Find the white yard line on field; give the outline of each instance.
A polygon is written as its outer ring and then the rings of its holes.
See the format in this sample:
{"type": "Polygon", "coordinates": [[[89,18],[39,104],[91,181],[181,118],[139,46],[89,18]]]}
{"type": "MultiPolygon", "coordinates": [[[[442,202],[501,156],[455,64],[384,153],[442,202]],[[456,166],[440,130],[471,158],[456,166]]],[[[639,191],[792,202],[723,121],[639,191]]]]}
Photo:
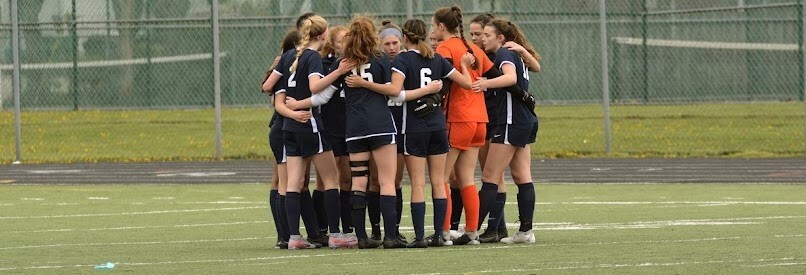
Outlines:
{"type": "Polygon", "coordinates": [[[108,246],[131,245],[144,245],[167,244],[176,244],[195,243],[218,242],[248,241],[268,239],[271,237],[249,237],[247,238],[219,239],[195,240],[162,241],[125,242],[101,243],[84,243],[62,244],[35,245],[27,246],[5,247],[0,247],[0,250],[32,249],[41,248],[67,247],[90,246],[108,246]]]}
{"type": "Polygon", "coordinates": [[[63,218],[90,217],[119,216],[142,215],[160,214],[179,213],[204,212],[219,211],[245,210],[250,209],[260,209],[267,208],[264,206],[252,206],[248,207],[226,208],[189,209],[173,210],[160,210],[152,211],[134,212],[112,213],[103,213],[81,214],[55,215],[33,216],[12,216],[0,217],[0,220],[15,219],[40,219],[63,218]]]}
{"type": "Polygon", "coordinates": [[[164,225],[162,226],[137,226],[119,227],[97,228],[72,228],[50,229],[42,230],[20,231],[11,231],[5,233],[37,233],[60,232],[88,231],[97,231],[120,230],[146,229],[165,228],[184,228],[195,227],[218,226],[243,225],[250,224],[259,224],[268,223],[268,221],[249,221],[247,222],[214,223],[194,224],[164,225]]]}

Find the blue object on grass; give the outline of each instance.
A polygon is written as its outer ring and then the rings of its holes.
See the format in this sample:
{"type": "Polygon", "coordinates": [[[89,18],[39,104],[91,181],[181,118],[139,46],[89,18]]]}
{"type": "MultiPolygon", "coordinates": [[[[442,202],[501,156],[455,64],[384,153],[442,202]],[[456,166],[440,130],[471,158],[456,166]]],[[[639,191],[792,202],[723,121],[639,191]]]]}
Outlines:
{"type": "Polygon", "coordinates": [[[104,265],[98,265],[93,268],[97,269],[113,269],[115,266],[116,265],[112,262],[108,262],[104,265]]]}

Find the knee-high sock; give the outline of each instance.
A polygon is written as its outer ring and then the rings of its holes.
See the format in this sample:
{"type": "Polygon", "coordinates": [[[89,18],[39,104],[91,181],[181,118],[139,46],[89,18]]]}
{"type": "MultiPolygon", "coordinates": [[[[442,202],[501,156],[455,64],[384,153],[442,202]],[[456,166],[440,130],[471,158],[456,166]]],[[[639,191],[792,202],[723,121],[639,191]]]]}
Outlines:
{"type": "Polygon", "coordinates": [[[278,234],[278,238],[280,230],[279,228],[278,211],[278,204],[277,206],[279,194],[277,190],[270,190],[269,201],[270,205],[270,209],[271,215],[275,225],[276,231],[278,234]]]}
{"type": "Polygon", "coordinates": [[[470,232],[474,232],[478,228],[479,218],[479,202],[478,191],[475,185],[469,185],[469,186],[462,188],[461,192],[463,204],[465,212],[466,218],[466,231],[470,232]]]}
{"type": "Polygon", "coordinates": [[[367,203],[367,195],[365,192],[357,191],[352,191],[350,199],[352,224],[353,224],[356,235],[359,238],[366,238],[368,237],[365,226],[365,222],[367,203]]]}
{"type": "Polygon", "coordinates": [[[395,233],[399,235],[399,229],[402,217],[403,205],[403,197],[402,188],[398,188],[397,190],[396,188],[396,210],[397,214],[396,219],[396,228],[395,233]]]}
{"type": "Polygon", "coordinates": [[[340,197],[338,189],[332,189],[324,191],[324,201],[327,217],[327,222],[329,233],[340,233],[339,223],[340,217],[340,197]]]}
{"type": "Polygon", "coordinates": [[[323,191],[315,190],[314,189],[312,197],[314,209],[316,216],[317,222],[319,226],[319,231],[326,231],[328,228],[328,216],[325,204],[325,196],[323,191]]]}
{"type": "Polygon", "coordinates": [[[483,182],[482,187],[478,194],[480,204],[479,213],[479,228],[476,230],[480,230],[480,228],[483,223],[485,218],[492,209],[494,204],[495,204],[498,186],[495,183],[483,182]]]}
{"type": "Polygon", "coordinates": [[[518,190],[517,199],[519,212],[520,226],[519,231],[524,232],[532,229],[532,225],[535,205],[536,199],[535,191],[533,183],[529,182],[531,183],[518,184],[518,190]]]}
{"type": "Polygon", "coordinates": [[[395,196],[380,195],[380,204],[384,227],[383,229],[385,238],[397,238],[396,225],[396,200],[395,196]]]}
{"type": "Polygon", "coordinates": [[[490,210],[489,215],[488,222],[488,226],[486,230],[493,230],[492,232],[500,231],[500,225],[503,220],[501,217],[503,217],[503,212],[504,206],[506,202],[506,193],[496,193],[496,199],[490,210]]]}
{"type": "Polygon", "coordinates": [[[501,208],[500,215],[501,213],[498,223],[498,232],[507,231],[506,224],[505,213],[506,197],[506,193],[498,193],[497,204],[499,199],[500,201],[502,196],[503,198],[503,202],[501,208]]]}
{"type": "Polygon", "coordinates": [[[353,231],[351,212],[351,205],[350,201],[351,193],[348,191],[341,191],[340,194],[340,213],[343,233],[352,233],[353,231]]]}
{"type": "Polygon", "coordinates": [[[286,195],[278,195],[278,200],[277,204],[278,208],[278,215],[280,226],[278,233],[282,240],[287,242],[289,239],[289,230],[287,210],[286,203],[286,195]]]}
{"type": "Polygon", "coordinates": [[[420,202],[414,203],[413,201],[410,205],[411,209],[412,219],[416,239],[420,240],[424,238],[424,233],[426,205],[425,202],[420,202]]]}
{"type": "Polygon", "coordinates": [[[315,237],[320,234],[319,229],[320,229],[318,221],[316,215],[312,198],[309,192],[303,191],[300,193],[300,212],[302,220],[305,226],[305,229],[309,237],[315,237]]]}
{"type": "Polygon", "coordinates": [[[437,199],[432,199],[434,211],[434,216],[433,221],[435,233],[437,236],[441,236],[443,229],[448,227],[443,227],[446,220],[446,213],[448,206],[447,199],[437,199]]]}
{"type": "MultiPolygon", "coordinates": [[[[444,188],[447,196],[446,203],[447,203],[446,208],[446,217],[444,218],[443,225],[442,227],[444,231],[447,231],[452,229],[452,221],[451,221],[453,209],[452,210],[452,205],[453,197],[452,199],[453,190],[450,188],[448,183],[446,183],[444,188]]],[[[457,230],[458,228],[458,223],[457,225],[457,230]]]]}
{"type": "Polygon", "coordinates": [[[449,221],[450,223],[450,230],[458,230],[463,210],[463,200],[461,190],[457,188],[450,188],[450,196],[449,194],[450,202],[449,200],[450,205],[449,207],[451,208],[449,221]]]}
{"type": "Polygon", "coordinates": [[[373,230],[380,230],[381,214],[380,203],[379,198],[380,200],[380,193],[376,192],[368,191],[366,196],[367,204],[367,208],[369,219],[371,225],[373,230]]]}
{"type": "Polygon", "coordinates": [[[286,207],[288,227],[288,231],[289,235],[301,235],[299,230],[300,210],[301,203],[300,200],[300,192],[286,192],[286,201],[285,203],[286,207]]]}

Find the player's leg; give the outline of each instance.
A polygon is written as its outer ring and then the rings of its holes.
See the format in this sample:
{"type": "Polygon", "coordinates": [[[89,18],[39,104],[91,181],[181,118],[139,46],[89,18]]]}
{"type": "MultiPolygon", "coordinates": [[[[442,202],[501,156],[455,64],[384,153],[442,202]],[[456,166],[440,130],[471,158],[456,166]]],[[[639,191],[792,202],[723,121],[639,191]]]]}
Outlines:
{"type": "Polygon", "coordinates": [[[300,192],[300,210],[301,218],[305,227],[306,232],[308,236],[307,241],[314,244],[318,247],[327,246],[327,235],[320,231],[321,228],[326,226],[320,224],[318,220],[314,201],[311,195],[309,186],[310,184],[310,171],[311,166],[310,157],[305,157],[308,159],[305,170],[304,175],[303,185],[300,192]]]}
{"type": "Polygon", "coordinates": [[[512,160],[517,148],[513,146],[495,142],[490,144],[490,152],[487,157],[481,180],[483,184],[480,194],[481,205],[488,212],[481,215],[489,214],[489,225],[480,239],[481,242],[488,243],[496,243],[500,241],[498,234],[499,218],[503,210],[503,206],[506,196],[500,197],[498,191],[499,180],[502,176],[505,169],[512,160]]]}
{"type": "MultiPolygon", "coordinates": [[[[403,204],[403,194],[402,189],[403,169],[405,169],[405,163],[404,156],[402,151],[398,150],[397,159],[397,166],[395,178],[396,200],[396,209],[397,213],[396,220],[396,226],[395,230],[397,237],[405,242],[406,238],[400,233],[400,223],[402,218],[403,204]]],[[[398,139],[399,142],[402,142],[402,139],[398,139]]],[[[402,135],[398,135],[398,138],[402,137],[402,135]]]]}
{"type": "Polygon", "coordinates": [[[288,217],[289,233],[289,249],[294,249],[314,248],[316,247],[302,238],[299,229],[299,223],[301,215],[301,193],[304,182],[304,175],[308,160],[300,156],[288,156],[287,161],[288,183],[286,195],[286,209],[288,217]]]}
{"type": "Polygon", "coordinates": [[[376,140],[375,144],[387,143],[386,145],[378,146],[372,150],[372,158],[375,162],[378,172],[378,179],[380,187],[380,199],[381,213],[383,218],[384,244],[384,248],[404,248],[406,244],[397,238],[396,225],[396,200],[395,179],[397,163],[397,149],[395,144],[390,142],[394,141],[394,136],[387,136],[371,138],[376,140]],[[381,140],[388,138],[390,141],[381,140]]]}
{"type": "Polygon", "coordinates": [[[328,232],[328,228],[327,213],[325,207],[324,190],[325,192],[324,184],[318,171],[315,171],[315,187],[312,193],[312,200],[314,209],[316,216],[317,222],[319,226],[319,235],[326,235],[328,232]]]}
{"type": "Polygon", "coordinates": [[[367,205],[368,215],[371,226],[371,238],[379,241],[382,239],[381,232],[381,227],[380,225],[381,221],[380,198],[380,185],[377,177],[378,173],[374,160],[370,159],[370,179],[367,195],[367,205]]]}
{"type": "Polygon", "coordinates": [[[531,166],[530,145],[523,148],[518,148],[510,164],[513,178],[518,188],[517,200],[519,213],[520,227],[518,231],[510,237],[504,238],[500,241],[506,243],[535,243],[535,237],[532,229],[535,204],[536,200],[536,196],[531,174],[531,166]]]}
{"type": "Polygon", "coordinates": [[[340,215],[339,177],[335,158],[331,150],[327,150],[322,153],[313,156],[313,162],[319,175],[320,175],[325,189],[324,194],[324,201],[327,214],[327,222],[329,231],[329,240],[328,244],[330,248],[351,247],[355,245],[349,241],[347,237],[341,234],[339,225],[340,215]]]}
{"type": "Polygon", "coordinates": [[[479,205],[478,191],[475,184],[475,173],[478,159],[479,149],[484,143],[486,135],[486,123],[466,123],[465,127],[467,127],[466,133],[470,136],[471,140],[466,149],[459,156],[455,167],[456,171],[457,179],[462,186],[461,192],[466,216],[466,231],[464,235],[454,241],[454,245],[473,244],[478,244],[479,205]]]}
{"type": "MultiPolygon", "coordinates": [[[[375,248],[379,246],[380,242],[370,239],[366,232],[365,221],[367,206],[367,192],[370,174],[369,160],[370,156],[370,152],[351,152],[349,156],[350,161],[349,163],[351,171],[351,180],[352,184],[351,191],[351,216],[354,229],[358,239],[358,247],[362,249],[367,248],[375,248]]],[[[347,142],[349,146],[356,142],[347,142]]]]}
{"type": "Polygon", "coordinates": [[[424,238],[425,226],[425,215],[426,207],[424,191],[425,187],[425,172],[426,160],[425,158],[412,155],[405,156],[406,165],[411,185],[411,198],[410,203],[412,224],[414,228],[415,234],[412,244],[420,243],[425,244],[424,238]]]}

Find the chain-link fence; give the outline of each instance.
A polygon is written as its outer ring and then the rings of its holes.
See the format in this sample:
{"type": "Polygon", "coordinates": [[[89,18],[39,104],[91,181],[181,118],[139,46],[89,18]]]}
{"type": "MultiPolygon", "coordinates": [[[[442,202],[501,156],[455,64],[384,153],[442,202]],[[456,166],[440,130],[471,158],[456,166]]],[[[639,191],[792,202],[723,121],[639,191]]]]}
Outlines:
{"type": "MultiPolygon", "coordinates": [[[[158,109],[210,108],[215,104],[214,86],[212,12],[211,0],[19,0],[21,110],[158,109]]],[[[733,102],[803,100],[803,16],[800,0],[607,0],[607,16],[610,98],[613,103],[688,103],[722,101],[733,102]]],[[[523,0],[505,1],[483,0],[442,1],[299,0],[219,0],[221,103],[224,107],[266,107],[267,100],[257,89],[267,67],[279,52],[279,40],[300,13],[312,11],[323,15],[332,25],[343,24],[355,13],[366,13],[402,24],[408,17],[428,21],[436,8],[457,4],[464,9],[466,23],[477,14],[488,12],[517,22],[544,58],[544,71],[532,77],[531,89],[543,104],[601,103],[603,90],[599,38],[599,0],[523,0]]],[[[13,108],[12,81],[11,0],[2,0],[0,4],[0,41],[3,55],[0,70],[0,108],[5,112],[13,108]]],[[[250,127],[233,123],[224,127],[250,127]]]]}

